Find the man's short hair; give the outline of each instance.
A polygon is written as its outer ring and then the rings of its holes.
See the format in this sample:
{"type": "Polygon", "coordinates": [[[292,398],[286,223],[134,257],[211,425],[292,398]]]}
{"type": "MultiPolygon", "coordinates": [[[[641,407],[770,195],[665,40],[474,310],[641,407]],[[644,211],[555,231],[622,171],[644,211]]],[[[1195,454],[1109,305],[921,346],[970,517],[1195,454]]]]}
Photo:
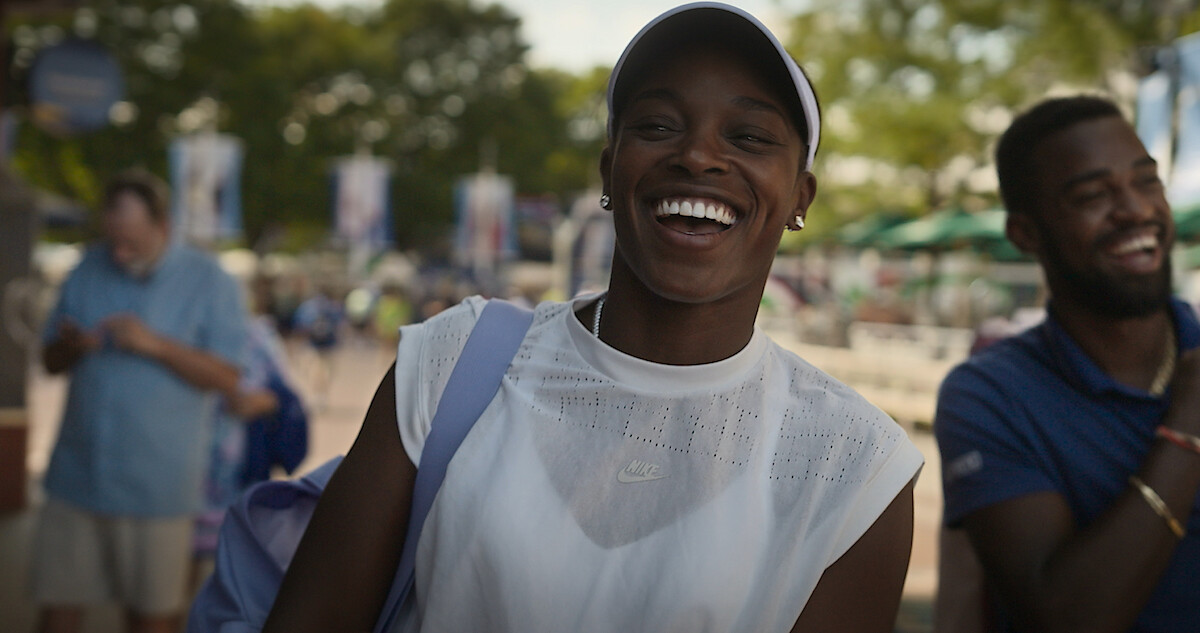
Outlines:
{"type": "Polygon", "coordinates": [[[130,169],[119,173],[112,177],[106,186],[103,199],[103,209],[106,213],[112,206],[115,200],[120,194],[128,192],[137,196],[146,204],[151,219],[157,224],[166,224],[168,220],[168,214],[169,188],[164,181],[150,172],[140,169],[130,169]]]}
{"type": "Polygon", "coordinates": [[[1001,136],[996,148],[995,157],[1000,193],[1006,209],[1011,213],[1028,213],[1034,210],[1038,202],[1035,184],[1038,166],[1034,164],[1033,157],[1042,141],[1049,136],[1081,122],[1113,116],[1123,117],[1122,111],[1111,101],[1101,97],[1083,95],[1045,100],[1018,116],[1001,136]]]}

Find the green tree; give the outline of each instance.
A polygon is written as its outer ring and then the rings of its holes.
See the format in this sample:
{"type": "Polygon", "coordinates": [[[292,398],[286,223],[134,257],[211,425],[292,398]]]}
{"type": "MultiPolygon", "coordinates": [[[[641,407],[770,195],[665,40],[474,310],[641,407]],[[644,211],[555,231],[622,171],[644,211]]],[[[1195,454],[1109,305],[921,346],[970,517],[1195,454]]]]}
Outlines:
{"type": "Polygon", "coordinates": [[[202,97],[228,93],[245,94],[258,88],[235,70],[239,60],[255,57],[257,40],[251,34],[252,25],[243,7],[225,0],[197,0],[186,3],[157,0],[93,0],[69,15],[47,22],[15,23],[10,36],[14,44],[13,90],[9,91],[13,104],[26,103],[24,80],[38,50],[71,35],[94,39],[107,47],[125,72],[126,100],[117,124],[103,130],[67,139],[59,138],[30,125],[21,126],[15,166],[34,184],[70,195],[94,206],[103,182],[116,170],[139,165],[161,174],[166,174],[166,143],[179,129],[179,114],[202,97]]]}
{"type": "Polygon", "coordinates": [[[1148,51],[1191,29],[1196,19],[1195,2],[1017,0],[814,0],[810,9],[794,19],[790,49],[812,75],[825,113],[820,208],[829,212],[833,224],[883,210],[916,214],[947,206],[980,207],[995,204],[989,148],[1016,110],[1057,89],[1102,90],[1130,106],[1132,81],[1147,70],[1148,51]]]}
{"type": "Polygon", "coordinates": [[[564,197],[586,184],[595,167],[575,158],[596,146],[595,138],[581,140],[568,128],[577,113],[563,105],[562,90],[570,90],[575,78],[552,72],[529,71],[518,18],[498,5],[478,6],[464,0],[390,0],[377,10],[323,10],[312,6],[251,10],[232,0],[93,0],[53,24],[37,17],[15,22],[16,104],[24,100],[21,83],[36,52],[69,33],[95,38],[115,54],[125,74],[129,94],[119,124],[99,132],[67,139],[57,138],[30,125],[22,126],[15,164],[28,179],[43,187],[95,204],[100,183],[114,170],[138,164],[165,175],[167,146],[175,136],[207,128],[230,133],[245,141],[246,158],[242,180],[243,216],[250,244],[272,227],[284,226],[303,235],[320,236],[330,224],[329,170],[338,157],[365,150],[390,158],[396,164],[392,201],[400,246],[427,245],[445,234],[450,221],[453,182],[486,164],[514,177],[520,193],[564,197]]]}

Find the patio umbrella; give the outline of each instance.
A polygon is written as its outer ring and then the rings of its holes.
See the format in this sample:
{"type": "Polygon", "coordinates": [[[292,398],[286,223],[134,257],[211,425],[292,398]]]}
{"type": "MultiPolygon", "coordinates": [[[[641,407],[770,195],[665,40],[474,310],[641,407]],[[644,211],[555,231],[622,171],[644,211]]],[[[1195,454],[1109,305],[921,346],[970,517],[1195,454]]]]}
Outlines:
{"type": "Polygon", "coordinates": [[[839,228],[836,232],[836,239],[838,243],[853,247],[863,247],[872,246],[880,235],[887,230],[907,221],[906,217],[889,213],[876,213],[846,224],[839,228]]]}
{"type": "Polygon", "coordinates": [[[901,224],[883,232],[878,237],[877,242],[881,247],[898,250],[946,249],[963,246],[985,247],[994,243],[1007,241],[1004,233],[1005,213],[1001,208],[972,213],[957,208],[932,213],[922,218],[901,224]]]}
{"type": "Polygon", "coordinates": [[[1179,239],[1188,241],[1200,238],[1200,205],[1193,205],[1173,210],[1176,228],[1176,234],[1179,239]]]}

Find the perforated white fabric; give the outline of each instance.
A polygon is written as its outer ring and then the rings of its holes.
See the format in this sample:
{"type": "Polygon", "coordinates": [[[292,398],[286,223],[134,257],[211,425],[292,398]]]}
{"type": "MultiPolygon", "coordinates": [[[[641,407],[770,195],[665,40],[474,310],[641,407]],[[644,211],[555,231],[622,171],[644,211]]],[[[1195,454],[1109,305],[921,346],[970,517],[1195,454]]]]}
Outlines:
{"type": "MultiPolygon", "coordinates": [[[[824,569],[842,555],[865,531],[921,466],[923,457],[891,419],[849,389],[757,332],[747,348],[725,361],[701,366],[664,366],[632,358],[599,342],[572,315],[577,303],[542,303],[500,390],[456,454],[420,537],[417,562],[417,611],[403,614],[397,631],[787,631],[791,627],[824,569]]],[[[414,464],[418,460],[434,407],[483,302],[474,297],[422,325],[403,328],[397,364],[397,399],[401,438],[414,464]]]]}

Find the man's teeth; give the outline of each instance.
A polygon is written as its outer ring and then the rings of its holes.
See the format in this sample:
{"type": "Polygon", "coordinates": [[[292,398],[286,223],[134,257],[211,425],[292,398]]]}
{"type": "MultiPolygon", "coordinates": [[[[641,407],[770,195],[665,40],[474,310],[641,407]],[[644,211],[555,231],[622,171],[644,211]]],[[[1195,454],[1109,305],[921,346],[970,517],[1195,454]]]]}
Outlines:
{"type": "Polygon", "coordinates": [[[662,200],[656,211],[656,217],[675,215],[712,220],[728,226],[734,224],[735,216],[725,205],[711,201],[691,200],[662,200]]]}
{"type": "Polygon", "coordinates": [[[1158,244],[1158,240],[1156,236],[1152,235],[1143,235],[1123,242],[1113,249],[1113,253],[1117,255],[1124,255],[1139,251],[1157,248],[1158,244]]]}

